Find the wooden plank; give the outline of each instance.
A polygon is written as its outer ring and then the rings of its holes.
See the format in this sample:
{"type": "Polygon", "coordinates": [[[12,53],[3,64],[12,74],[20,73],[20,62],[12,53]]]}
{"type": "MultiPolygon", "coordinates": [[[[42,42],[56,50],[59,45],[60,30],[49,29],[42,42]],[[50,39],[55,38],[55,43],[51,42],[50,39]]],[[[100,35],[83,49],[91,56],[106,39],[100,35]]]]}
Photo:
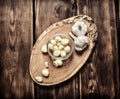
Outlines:
{"type": "MultiPolygon", "coordinates": [[[[115,18],[115,8],[114,1],[112,0],[96,0],[86,0],[86,3],[84,0],[84,5],[81,5],[81,3],[79,3],[80,12],[81,12],[90,16],[94,19],[96,24],[97,24],[98,30],[98,39],[96,47],[94,50],[94,51],[87,63],[84,67],[82,71],[82,88],[83,98],[97,97],[98,98],[107,98],[111,99],[113,98],[119,99],[118,96],[118,89],[114,89],[120,86],[118,84],[118,71],[119,69],[118,64],[117,39],[116,25],[115,18]],[[91,93],[95,93],[96,94],[91,94],[91,93]],[[116,75],[117,77],[115,77],[116,75]],[[116,97],[117,94],[117,98],[116,97]]],[[[82,2],[82,0],[81,0],[78,2],[82,2]]]]}
{"type": "MultiPolygon", "coordinates": [[[[73,0],[70,1],[66,0],[61,0],[63,1],[57,0],[35,0],[35,14],[36,18],[35,16],[36,21],[35,24],[36,24],[35,31],[36,35],[35,33],[35,41],[38,37],[43,31],[44,30],[49,26],[55,22],[57,22],[63,19],[67,18],[76,14],[76,0],[75,1],[73,0]]],[[[79,84],[78,79],[78,74],[74,76],[74,77],[67,81],[59,85],[54,86],[50,87],[45,87],[39,86],[35,84],[35,90],[36,98],[40,98],[47,99],[47,98],[54,99],[70,99],[68,98],[74,99],[79,98],[79,93],[78,95],[79,91],[78,87],[79,89],[78,82],[79,84]]]]}
{"type": "Polygon", "coordinates": [[[1,99],[32,99],[34,96],[34,89],[32,81],[29,75],[29,58],[30,56],[33,39],[33,32],[32,25],[33,27],[32,20],[32,0],[0,0],[0,43],[0,93],[1,99]]]}

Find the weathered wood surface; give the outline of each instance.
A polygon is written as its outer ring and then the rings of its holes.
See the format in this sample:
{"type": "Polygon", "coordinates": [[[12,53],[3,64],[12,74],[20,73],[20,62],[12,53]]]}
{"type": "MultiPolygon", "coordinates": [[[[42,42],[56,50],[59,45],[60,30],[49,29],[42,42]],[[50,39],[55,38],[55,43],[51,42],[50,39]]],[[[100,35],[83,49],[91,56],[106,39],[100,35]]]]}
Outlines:
{"type": "MultiPolygon", "coordinates": [[[[95,49],[87,63],[85,64],[83,69],[81,70],[82,72],[82,94],[83,98],[89,98],[91,93],[96,93],[91,95],[93,95],[93,97],[98,96],[102,98],[114,98],[115,96],[118,97],[118,91],[119,93],[117,86],[118,88],[119,81],[118,83],[118,78],[115,77],[116,76],[118,77],[118,70],[117,72],[118,66],[118,59],[117,54],[118,56],[117,49],[117,35],[116,28],[115,23],[116,25],[115,16],[115,8],[114,1],[112,0],[102,0],[104,1],[97,0],[99,1],[93,0],[95,1],[87,0],[77,0],[76,4],[77,8],[75,12],[79,13],[80,14],[86,14],[92,17],[95,21],[98,27],[98,32],[99,34],[97,44],[95,49]]],[[[60,87],[56,86],[55,85],[55,90],[53,87],[54,93],[53,95],[51,91],[51,93],[44,95],[44,98],[46,96],[52,96],[52,94],[54,98],[58,98],[59,97],[64,99],[67,95],[67,98],[79,98],[80,92],[80,80],[79,73],[74,76],[71,80],[73,80],[73,82],[77,80],[75,86],[69,82],[67,82],[63,83],[63,87],[62,84],[60,87]],[[61,94],[56,95],[56,97],[54,97],[54,94],[58,91],[62,91],[64,92],[61,96],[61,94]],[[76,90],[77,87],[77,93],[71,92],[72,93],[69,92],[71,89],[72,91],[76,90]],[[70,86],[69,90],[69,91],[68,91],[68,86],[70,86]],[[68,83],[68,85],[67,85],[64,83],[68,83]]],[[[50,14],[52,15],[47,15],[49,12],[53,10],[51,7],[51,10],[44,12],[44,15],[40,15],[36,17],[38,19],[39,16],[39,22],[44,19],[42,18],[40,17],[42,16],[46,17],[53,16],[54,16],[54,13],[50,14]]],[[[46,18],[49,19],[44,21],[45,25],[40,25],[42,26],[46,28],[46,27],[51,24],[49,22],[51,18],[46,18]],[[46,23],[47,21],[47,25],[46,23]]],[[[42,7],[44,10],[41,9],[39,13],[45,10],[46,8],[46,10],[50,9],[43,6],[42,7]]],[[[37,32],[35,33],[41,33],[42,29],[45,30],[42,28],[38,30],[36,29],[37,32]]],[[[62,16],[63,15],[64,16],[62,12],[60,12],[58,17],[62,16]]],[[[42,5],[44,1],[40,1],[39,4],[42,5]]],[[[37,21],[36,27],[40,27],[37,21]]],[[[42,97],[43,95],[39,93],[39,96],[37,97],[42,97]]],[[[53,5],[55,2],[55,0],[53,0],[52,3],[53,5]]],[[[61,9],[63,8],[65,14],[65,10],[64,7],[61,7],[61,9]]],[[[66,2],[67,1],[62,0],[65,4],[66,2]]],[[[55,20],[56,22],[56,19],[55,17],[52,21],[55,20]]],[[[49,4],[47,1],[45,4],[49,4]]],[[[67,16],[63,17],[66,18],[67,16]]],[[[41,87],[40,90],[42,89],[41,87]]]]}
{"type": "MultiPolygon", "coordinates": [[[[76,8],[71,8],[77,5],[71,3],[75,3],[73,2],[65,0],[61,1],[57,0],[47,0],[49,1],[41,0],[35,0],[35,7],[36,21],[36,25],[35,32],[36,30],[35,38],[37,39],[42,32],[49,26],[55,22],[57,22],[61,20],[72,16],[75,15],[76,11],[75,13],[76,8]]],[[[75,77],[69,81],[67,81],[67,82],[60,85],[54,86],[49,88],[47,87],[43,87],[36,85],[35,88],[36,91],[35,91],[37,95],[36,94],[36,98],[41,98],[46,99],[48,98],[53,99],[57,98],[58,99],[62,99],[71,97],[71,99],[74,99],[79,96],[79,90],[78,86],[76,82],[78,81],[77,76],[75,79],[75,77]]]]}
{"type": "Polygon", "coordinates": [[[0,0],[0,98],[3,99],[30,99],[34,97],[33,92],[34,94],[34,88],[33,83],[30,77],[29,72],[29,62],[31,50],[33,42],[33,36],[32,11],[32,0],[0,0]]]}
{"type": "Polygon", "coordinates": [[[113,0],[0,0],[0,59],[0,94],[1,98],[24,99],[29,99],[33,98],[40,99],[77,99],[81,98],[82,93],[82,98],[94,98],[99,99],[97,98],[103,99],[101,98],[110,99],[119,99],[120,87],[119,72],[118,57],[117,34],[117,29],[119,29],[119,19],[120,21],[119,11],[120,7],[118,2],[113,0]],[[94,50],[89,59],[82,69],[73,77],[65,82],[55,86],[49,87],[43,87],[38,85],[34,82],[34,87],[32,81],[29,75],[29,61],[32,44],[36,41],[40,34],[49,26],[55,22],[59,21],[66,18],[76,15],[77,14],[86,14],[92,17],[97,25],[98,29],[98,39],[97,44],[94,50]],[[115,12],[115,8],[117,9],[115,12]],[[31,39],[34,38],[34,40],[31,39]],[[117,22],[117,27],[116,25],[117,22]],[[82,77],[82,82],[81,80],[82,77]]]}
{"type": "Polygon", "coordinates": [[[90,64],[91,65],[87,64],[89,66],[84,67],[82,71],[82,87],[83,97],[85,94],[85,96],[90,93],[96,93],[99,97],[103,98],[108,98],[112,99],[113,98],[117,98],[119,93],[118,85],[119,85],[118,78],[115,77],[118,76],[116,77],[120,76],[118,74],[119,67],[118,69],[118,57],[117,40],[117,36],[115,14],[115,5],[114,0],[97,0],[99,1],[94,0],[86,1],[83,6],[83,9],[85,9],[83,13],[88,15],[92,17],[97,25],[98,29],[98,39],[95,50],[91,56],[91,59],[89,60],[90,64]]]}

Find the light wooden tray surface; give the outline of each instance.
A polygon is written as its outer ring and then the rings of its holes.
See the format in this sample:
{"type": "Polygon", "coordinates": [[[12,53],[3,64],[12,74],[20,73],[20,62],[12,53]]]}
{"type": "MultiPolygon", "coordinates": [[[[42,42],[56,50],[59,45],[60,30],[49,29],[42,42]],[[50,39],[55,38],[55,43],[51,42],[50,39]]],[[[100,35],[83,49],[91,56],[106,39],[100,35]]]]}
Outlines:
{"type": "Polygon", "coordinates": [[[80,69],[84,64],[87,60],[91,53],[95,43],[93,42],[95,41],[97,37],[96,26],[90,17],[81,15],[77,16],[75,16],[70,18],[56,23],[47,28],[40,36],[36,42],[32,50],[30,61],[30,65],[29,70],[30,68],[30,74],[32,78],[36,83],[40,85],[47,86],[58,84],[64,81],[65,81],[73,76],[76,72],[80,70],[80,69]],[[80,21],[81,17],[82,18],[85,17],[83,20],[84,21],[85,21],[88,26],[88,31],[92,30],[91,29],[93,30],[86,35],[90,38],[90,44],[88,48],[84,51],[82,53],[78,53],[74,50],[72,55],[69,59],[65,60],[62,67],[58,68],[54,67],[52,63],[52,61],[48,54],[43,54],[41,50],[42,46],[47,43],[51,36],[52,36],[57,33],[60,33],[68,35],[68,34],[71,30],[71,28],[75,22],[80,21]],[[49,65],[49,72],[50,74],[48,78],[43,77],[41,71],[46,68],[45,66],[45,62],[48,61],[49,65]],[[38,83],[35,79],[36,76],[41,76],[43,78],[43,82],[42,83],[38,83]],[[86,20],[87,18],[87,22],[86,20]]]}

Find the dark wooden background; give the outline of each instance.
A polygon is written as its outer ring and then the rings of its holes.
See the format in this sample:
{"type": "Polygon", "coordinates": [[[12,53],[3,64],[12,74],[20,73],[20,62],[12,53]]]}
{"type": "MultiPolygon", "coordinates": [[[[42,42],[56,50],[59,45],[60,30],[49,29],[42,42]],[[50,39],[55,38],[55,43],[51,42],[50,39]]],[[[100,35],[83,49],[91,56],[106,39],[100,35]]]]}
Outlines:
{"type": "Polygon", "coordinates": [[[0,99],[82,99],[80,98],[87,99],[120,99],[120,83],[119,74],[120,70],[119,67],[118,52],[118,48],[120,44],[118,40],[120,36],[119,32],[120,27],[119,23],[120,19],[120,3],[116,0],[0,0],[0,99]],[[42,32],[44,30],[53,23],[72,16],[76,15],[78,14],[85,14],[91,16],[94,20],[98,28],[98,40],[93,52],[88,60],[83,67],[78,73],[68,80],[60,84],[50,87],[46,87],[40,86],[33,82],[30,76],[29,71],[29,64],[31,51],[34,44],[42,32]]]}

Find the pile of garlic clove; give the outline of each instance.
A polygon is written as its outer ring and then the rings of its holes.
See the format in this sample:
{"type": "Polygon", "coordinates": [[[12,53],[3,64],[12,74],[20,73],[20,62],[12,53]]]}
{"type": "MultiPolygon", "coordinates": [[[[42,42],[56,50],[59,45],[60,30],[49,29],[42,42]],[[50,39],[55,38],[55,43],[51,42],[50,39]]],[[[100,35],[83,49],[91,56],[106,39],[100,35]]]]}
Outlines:
{"type": "Polygon", "coordinates": [[[69,44],[69,39],[65,38],[66,37],[57,36],[56,37],[51,39],[48,44],[48,48],[54,57],[66,57],[66,55],[70,53],[71,49],[71,46],[69,44]]]}

